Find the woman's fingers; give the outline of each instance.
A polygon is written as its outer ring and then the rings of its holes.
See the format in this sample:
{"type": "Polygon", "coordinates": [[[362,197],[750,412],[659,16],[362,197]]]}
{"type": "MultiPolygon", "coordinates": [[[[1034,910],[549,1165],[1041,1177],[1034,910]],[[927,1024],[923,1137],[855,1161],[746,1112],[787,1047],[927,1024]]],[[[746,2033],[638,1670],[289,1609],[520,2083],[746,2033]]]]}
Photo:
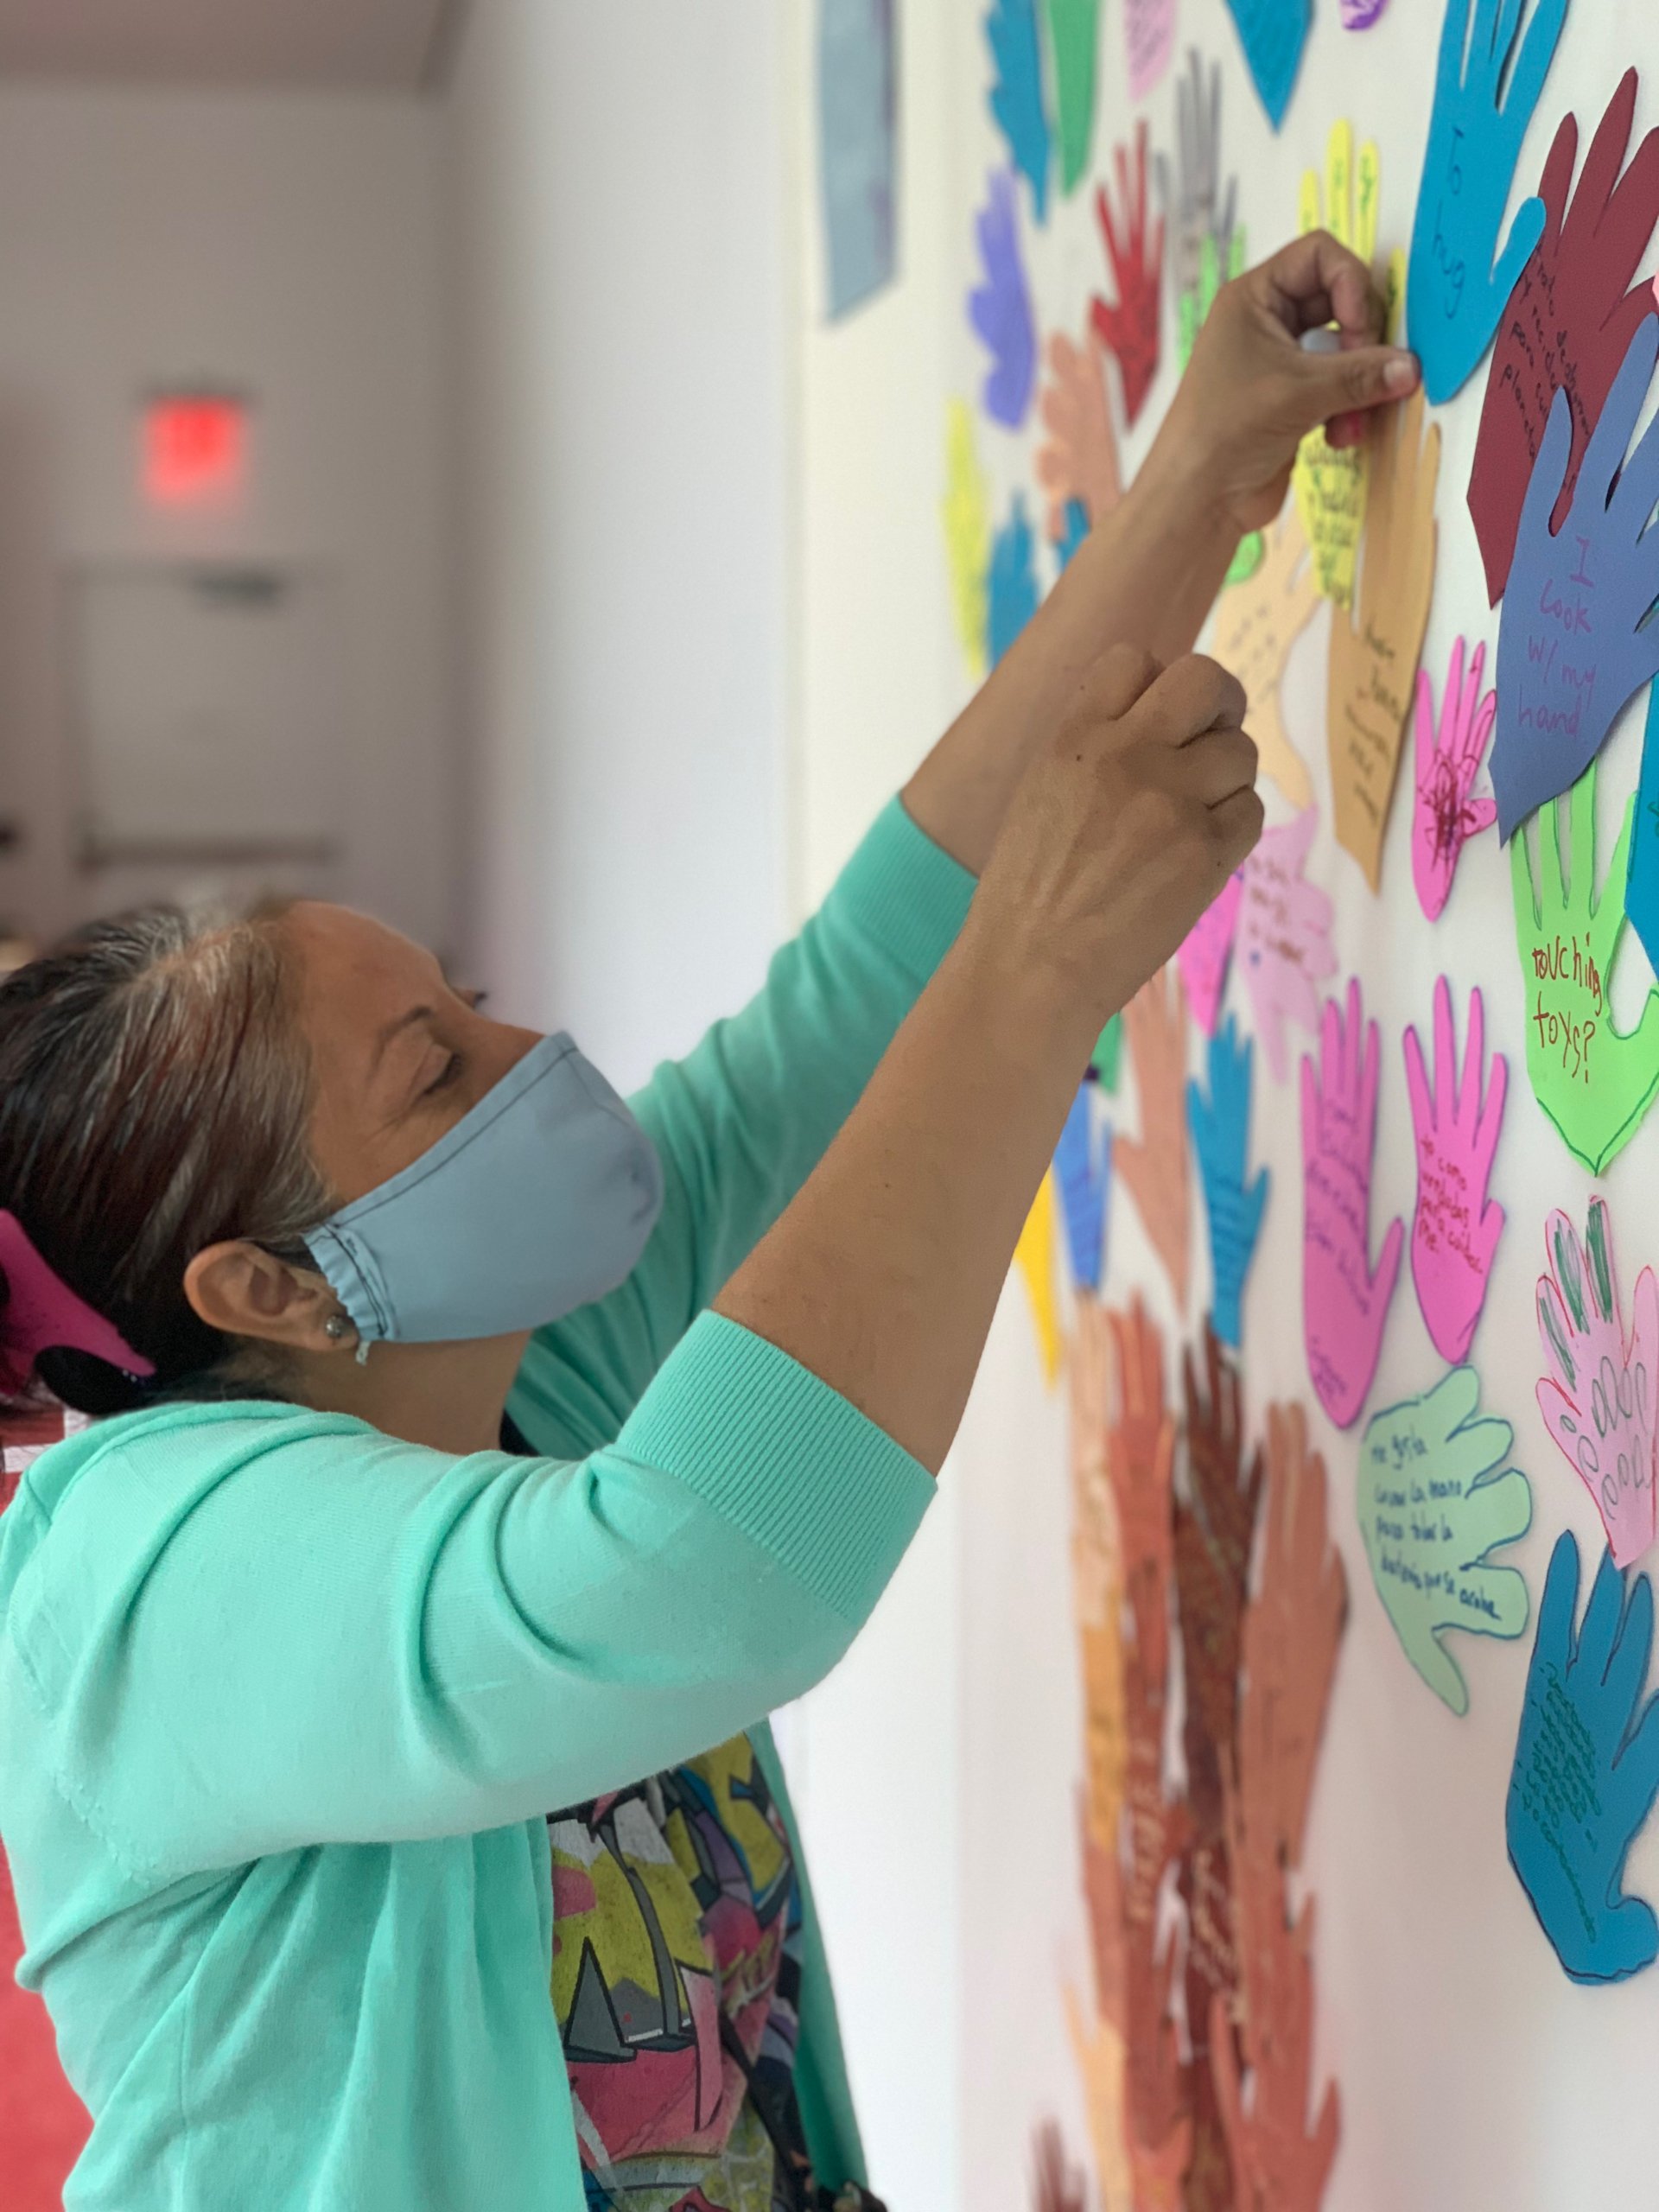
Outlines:
{"type": "Polygon", "coordinates": [[[1205,804],[1214,809],[1241,791],[1255,789],[1258,771],[1257,746],[1243,730],[1231,728],[1203,733],[1181,750],[1187,758],[1183,764],[1190,774],[1192,790],[1205,804]]]}
{"type": "Polygon", "coordinates": [[[1242,280],[1275,315],[1293,338],[1333,322],[1346,337],[1371,344],[1383,337],[1386,308],[1365,263],[1325,230],[1313,230],[1300,236],[1249,272],[1242,280]]]}
{"type": "MultiPolygon", "coordinates": [[[[1299,377],[1308,426],[1361,414],[1410,395],[1421,383],[1421,368],[1415,356],[1408,351],[1386,346],[1367,346],[1349,350],[1302,353],[1299,377]]],[[[1351,430],[1343,442],[1354,442],[1351,430]]]]}

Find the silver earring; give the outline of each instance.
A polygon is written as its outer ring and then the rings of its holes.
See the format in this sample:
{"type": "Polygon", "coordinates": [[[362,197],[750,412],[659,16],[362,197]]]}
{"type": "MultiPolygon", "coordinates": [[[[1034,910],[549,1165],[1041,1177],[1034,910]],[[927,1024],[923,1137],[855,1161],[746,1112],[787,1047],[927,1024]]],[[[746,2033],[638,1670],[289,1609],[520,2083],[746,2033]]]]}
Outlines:
{"type": "Polygon", "coordinates": [[[340,1313],[330,1316],[325,1325],[324,1334],[333,1343],[338,1344],[345,1340],[351,1330],[351,1325],[346,1317],[340,1313]]]}

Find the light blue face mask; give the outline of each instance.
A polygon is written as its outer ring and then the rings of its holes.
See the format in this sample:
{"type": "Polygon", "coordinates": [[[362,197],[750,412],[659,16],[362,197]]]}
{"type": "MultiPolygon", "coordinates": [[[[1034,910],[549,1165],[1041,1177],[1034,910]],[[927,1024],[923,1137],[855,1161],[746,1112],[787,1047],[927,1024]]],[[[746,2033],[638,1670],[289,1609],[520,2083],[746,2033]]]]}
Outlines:
{"type": "Polygon", "coordinates": [[[619,1096],[563,1033],[542,1040],[448,1133],[407,1169],[334,1215],[305,1241],[366,1346],[373,1341],[459,1341],[506,1335],[541,1326],[611,1292],[633,1270],[663,1204],[662,1169],[653,1146],[619,1096]]]}

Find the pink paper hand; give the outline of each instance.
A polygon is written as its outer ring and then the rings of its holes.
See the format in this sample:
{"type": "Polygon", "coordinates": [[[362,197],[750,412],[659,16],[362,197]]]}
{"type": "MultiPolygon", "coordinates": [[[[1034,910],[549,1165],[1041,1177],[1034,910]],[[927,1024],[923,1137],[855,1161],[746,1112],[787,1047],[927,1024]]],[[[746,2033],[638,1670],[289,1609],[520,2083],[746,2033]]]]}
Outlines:
{"type": "Polygon", "coordinates": [[[1214,1036],[1236,931],[1243,887],[1243,871],[1236,871],[1221,893],[1200,918],[1178,950],[1177,957],[1187,1003],[1205,1036],[1214,1036]]]}
{"type": "Polygon", "coordinates": [[[1553,1211],[1546,1225],[1546,1249],[1552,1270],[1538,1280],[1537,1310],[1541,1335],[1552,1372],[1537,1383],[1537,1400],[1549,1433],[1595,1498],[1616,1566],[1625,1568],[1649,1548],[1655,1536],[1655,1377],[1659,1375],[1659,1286],[1650,1268],[1643,1269],[1636,1286],[1634,1328],[1628,1346],[1624,1339],[1606,1202],[1592,1198],[1584,1247],[1565,1213],[1553,1211]]]}
{"type": "Polygon", "coordinates": [[[1325,892],[1304,880],[1302,872],[1317,823],[1317,811],[1311,806],[1288,824],[1266,830],[1244,868],[1237,949],[1271,1072],[1283,1083],[1289,1074],[1289,1050],[1284,1025],[1288,1019],[1313,1033],[1319,1026],[1319,984],[1336,972],[1338,963],[1331,938],[1332,904],[1325,892]]]}
{"type": "Polygon", "coordinates": [[[1434,1078],[1432,1094],[1415,1027],[1405,1032],[1404,1052],[1417,1155],[1418,1189],[1411,1247],[1412,1272],[1425,1323],[1438,1351],[1452,1367],[1464,1363],[1479,1319],[1496,1248],[1505,1220],[1503,1209],[1486,1196],[1507,1092],[1507,1061],[1495,1055],[1491,1086],[1483,1106],[1484,1006],[1478,988],[1471,995],[1467,1054],[1459,1086],[1457,1065],[1457,1043],[1448,982],[1441,976],[1434,995],[1434,1078]]]}
{"type": "Polygon", "coordinates": [[[1464,842],[1491,826],[1497,818],[1495,801],[1469,796],[1492,730],[1497,708],[1496,691],[1479,696],[1487,649],[1478,645],[1465,682],[1465,639],[1459,636],[1452,648],[1439,728],[1435,725],[1433,685],[1426,671],[1419,671],[1415,727],[1416,773],[1413,828],[1413,875],[1426,918],[1434,921],[1446,906],[1464,842]]]}
{"type": "Polygon", "coordinates": [[[1325,1005],[1318,1078],[1310,1056],[1302,1062],[1301,1101],[1305,1201],[1304,1323],[1310,1376],[1321,1402],[1337,1427],[1346,1428],[1357,1421],[1373,1379],[1403,1243],[1403,1224],[1397,1218],[1390,1224],[1376,1271],[1370,1266],[1370,1211],[1380,1065],[1378,1025],[1363,1023],[1360,984],[1356,978],[1349,986],[1346,1020],[1334,999],[1325,1005]]]}

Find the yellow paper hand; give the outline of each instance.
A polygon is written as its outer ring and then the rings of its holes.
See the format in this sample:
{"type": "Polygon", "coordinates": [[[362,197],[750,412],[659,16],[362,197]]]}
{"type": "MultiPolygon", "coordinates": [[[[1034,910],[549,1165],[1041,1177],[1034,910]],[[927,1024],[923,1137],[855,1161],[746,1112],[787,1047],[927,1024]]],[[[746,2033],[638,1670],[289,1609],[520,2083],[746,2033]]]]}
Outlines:
{"type": "Polygon", "coordinates": [[[977,679],[986,675],[988,661],[988,585],[992,532],[989,493],[977,455],[972,412],[967,403],[957,397],[950,401],[947,409],[946,489],[942,511],[957,626],[969,673],[977,679]]]}
{"type": "Polygon", "coordinates": [[[1264,561],[1250,578],[1224,591],[1217,604],[1213,653],[1244,685],[1249,701],[1247,728],[1258,747],[1260,766],[1299,812],[1311,803],[1313,792],[1308,770],[1285,729],[1281,701],[1281,682],[1292,647],[1321,601],[1305,533],[1294,512],[1287,510],[1267,540],[1264,561]]]}
{"type": "Polygon", "coordinates": [[[1374,892],[1380,887],[1381,854],[1433,594],[1437,545],[1434,505],[1441,447],[1438,423],[1424,433],[1426,402],[1421,391],[1381,418],[1371,438],[1369,500],[1355,612],[1337,611],[1332,626],[1327,709],[1327,728],[1336,833],[1339,842],[1359,861],[1374,892]]]}
{"type": "Polygon", "coordinates": [[[1123,2034],[1108,2020],[1088,2018],[1074,1990],[1067,1987],[1065,1998],[1071,2040],[1084,2091],[1094,2150],[1097,2196],[1101,2212],[1135,2212],[1133,2184],[1126,2140],[1126,2055],[1123,2034]]]}
{"type": "Polygon", "coordinates": [[[1052,1384],[1058,1374],[1064,1344],[1055,1298],[1055,1227],[1056,1208],[1052,1174],[1046,1174],[1020,1237],[1014,1258],[1029,1294],[1046,1381],[1052,1384]]]}

